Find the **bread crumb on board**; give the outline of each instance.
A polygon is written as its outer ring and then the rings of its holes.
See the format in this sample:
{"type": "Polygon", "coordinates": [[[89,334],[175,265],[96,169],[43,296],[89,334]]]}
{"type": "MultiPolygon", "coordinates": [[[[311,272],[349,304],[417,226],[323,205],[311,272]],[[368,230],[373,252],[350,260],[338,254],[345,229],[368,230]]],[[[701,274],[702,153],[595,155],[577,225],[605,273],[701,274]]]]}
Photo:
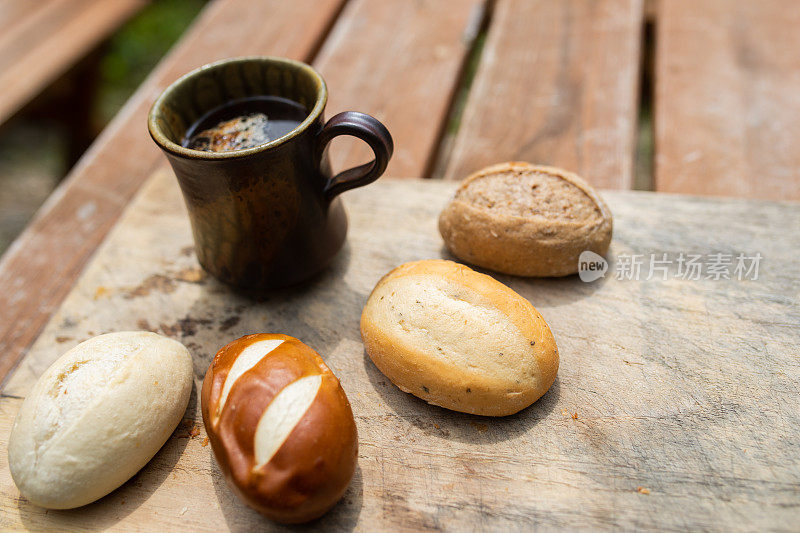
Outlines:
{"type": "Polygon", "coordinates": [[[207,437],[205,437],[202,442],[201,446],[204,447],[206,447],[207,446],[209,442],[209,438],[207,437]]]}
{"type": "Polygon", "coordinates": [[[180,423],[179,427],[186,428],[186,433],[175,434],[175,438],[193,438],[199,435],[200,431],[199,426],[195,424],[193,420],[189,419],[185,419],[180,423]]]}
{"type": "Polygon", "coordinates": [[[108,295],[111,291],[106,287],[102,286],[98,286],[96,290],[93,299],[96,300],[108,295]]]}
{"type": "Polygon", "coordinates": [[[650,490],[642,486],[638,486],[637,488],[637,492],[641,494],[649,495],[650,494],[650,490]]]}

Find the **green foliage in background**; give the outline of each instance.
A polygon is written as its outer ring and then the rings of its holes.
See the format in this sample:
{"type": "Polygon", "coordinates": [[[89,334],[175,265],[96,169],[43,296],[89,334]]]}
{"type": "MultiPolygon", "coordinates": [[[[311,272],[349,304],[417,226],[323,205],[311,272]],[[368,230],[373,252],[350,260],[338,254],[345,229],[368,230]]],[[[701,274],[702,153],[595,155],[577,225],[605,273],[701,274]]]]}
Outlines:
{"type": "Polygon", "coordinates": [[[486,31],[484,28],[478,35],[468,58],[462,81],[461,86],[455,96],[453,110],[452,108],[446,131],[449,134],[454,135],[460,127],[461,120],[469,92],[472,86],[477,70],[485,43],[486,35],[486,31]]]}
{"type": "Polygon", "coordinates": [[[206,3],[206,0],[155,0],[146,7],[112,38],[102,61],[101,68],[99,92],[96,113],[98,122],[105,124],[112,118],[169,49],[183,33],[206,3]]]}

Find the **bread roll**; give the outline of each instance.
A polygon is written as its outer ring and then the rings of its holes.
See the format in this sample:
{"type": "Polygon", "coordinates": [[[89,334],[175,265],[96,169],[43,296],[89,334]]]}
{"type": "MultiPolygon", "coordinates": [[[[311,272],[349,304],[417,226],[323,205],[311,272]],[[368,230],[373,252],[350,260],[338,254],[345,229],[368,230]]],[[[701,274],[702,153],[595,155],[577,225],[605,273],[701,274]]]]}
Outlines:
{"type": "Polygon", "coordinates": [[[305,522],[321,516],[342,497],[353,475],[357,460],[357,431],[349,402],[337,379],[314,350],[293,337],[276,334],[258,334],[243,337],[225,346],[217,353],[206,374],[201,396],[203,418],[215,456],[233,491],[253,508],[271,519],[285,523],[305,522]]]}
{"type": "Polygon", "coordinates": [[[144,466],[168,439],[185,412],[191,392],[193,372],[191,358],[186,348],[178,342],[150,332],[118,332],[98,336],[81,343],[54,362],[39,379],[23,403],[14,422],[8,446],[9,466],[13,478],[22,495],[36,505],[56,509],[74,508],[95,501],[118,487],[144,466]]]}
{"type": "Polygon", "coordinates": [[[492,278],[451,261],[427,260],[408,263],[394,269],[380,280],[369,297],[361,315],[361,334],[367,353],[379,370],[401,389],[435,405],[458,411],[480,415],[501,416],[513,414],[530,405],[542,396],[554,382],[559,362],[556,343],[546,322],[530,303],[511,289],[492,278]]]}
{"type": "Polygon", "coordinates": [[[593,188],[576,175],[557,168],[513,162],[490,166],[466,178],[458,189],[453,199],[440,214],[439,229],[448,249],[457,257],[467,262],[503,273],[521,276],[564,276],[578,272],[579,256],[585,249],[604,256],[608,249],[612,234],[612,216],[606,204],[593,188]]]}

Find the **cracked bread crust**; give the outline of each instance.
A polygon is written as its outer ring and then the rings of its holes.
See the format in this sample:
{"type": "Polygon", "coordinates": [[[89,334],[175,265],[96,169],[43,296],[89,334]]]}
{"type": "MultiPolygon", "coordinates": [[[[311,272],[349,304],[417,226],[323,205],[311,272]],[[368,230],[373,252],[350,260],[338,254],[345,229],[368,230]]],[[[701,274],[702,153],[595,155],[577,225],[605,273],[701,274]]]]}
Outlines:
{"type": "Polygon", "coordinates": [[[361,316],[361,333],[367,353],[379,370],[401,389],[435,405],[467,413],[490,416],[503,416],[516,413],[538,400],[554,382],[558,367],[558,352],[554,338],[544,319],[526,299],[493,278],[451,261],[439,260],[423,260],[404,264],[394,269],[380,280],[369,297],[361,316]]]}
{"type": "Polygon", "coordinates": [[[534,165],[522,162],[510,162],[490,166],[466,178],[439,217],[439,229],[447,247],[454,255],[467,262],[506,274],[533,277],[566,276],[577,272],[579,254],[587,249],[602,256],[607,252],[611,241],[613,222],[610,210],[594,189],[578,176],[558,168],[534,165]]]}
{"type": "Polygon", "coordinates": [[[70,509],[91,503],[116,489],[144,467],[168,439],[184,415],[192,390],[193,372],[191,355],[183,345],[176,341],[151,332],[136,331],[108,333],[86,340],[65,353],[42,374],[24,401],[15,419],[8,445],[8,464],[10,473],[21,494],[36,506],[54,509],[70,509]]]}

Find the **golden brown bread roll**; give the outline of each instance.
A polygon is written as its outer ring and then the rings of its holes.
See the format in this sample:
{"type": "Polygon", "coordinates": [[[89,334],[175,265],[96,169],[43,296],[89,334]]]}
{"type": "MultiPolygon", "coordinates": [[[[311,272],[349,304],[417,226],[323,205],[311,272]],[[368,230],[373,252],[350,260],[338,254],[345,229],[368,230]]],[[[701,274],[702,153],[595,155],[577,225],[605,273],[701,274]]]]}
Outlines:
{"type": "Polygon", "coordinates": [[[612,216],[606,204],[593,188],[576,175],[561,169],[520,162],[510,162],[491,166],[473,174],[463,181],[452,200],[440,214],[439,229],[448,249],[457,257],[467,262],[503,273],[522,276],[562,276],[577,273],[580,253],[587,250],[602,255],[607,252],[612,236],[612,216]]]}
{"type": "Polygon", "coordinates": [[[349,402],[338,380],[316,352],[295,338],[277,334],[257,334],[243,337],[223,347],[216,355],[205,376],[201,396],[203,420],[216,458],[233,491],[254,509],[276,521],[286,523],[306,522],[322,515],[342,497],[353,475],[357,460],[357,432],[349,402]]]}
{"type": "Polygon", "coordinates": [[[491,277],[474,271],[463,265],[443,260],[427,260],[407,263],[394,269],[380,280],[369,297],[361,316],[361,334],[367,353],[380,371],[402,390],[441,407],[473,414],[495,416],[510,415],[530,405],[542,396],[554,382],[558,367],[558,353],[554,337],[544,319],[529,302],[511,289],[491,277]]]}

